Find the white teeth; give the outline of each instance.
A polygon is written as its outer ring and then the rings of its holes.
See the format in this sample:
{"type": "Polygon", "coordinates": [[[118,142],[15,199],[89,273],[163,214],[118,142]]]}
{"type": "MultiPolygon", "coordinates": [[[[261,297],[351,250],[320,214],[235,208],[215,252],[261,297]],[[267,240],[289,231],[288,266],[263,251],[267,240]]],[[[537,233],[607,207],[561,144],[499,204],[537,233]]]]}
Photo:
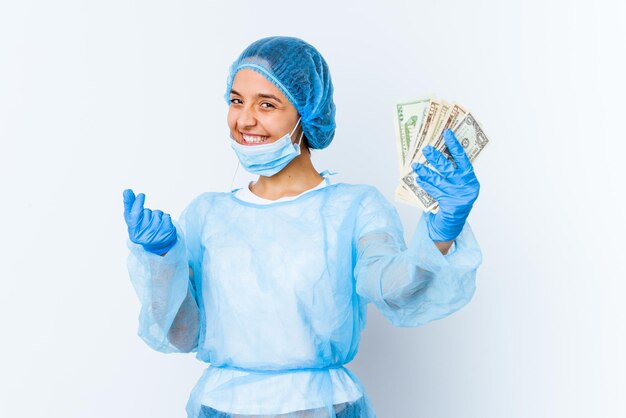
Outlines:
{"type": "Polygon", "coordinates": [[[242,135],[245,142],[252,143],[261,143],[266,141],[268,137],[254,136],[242,135]]]}

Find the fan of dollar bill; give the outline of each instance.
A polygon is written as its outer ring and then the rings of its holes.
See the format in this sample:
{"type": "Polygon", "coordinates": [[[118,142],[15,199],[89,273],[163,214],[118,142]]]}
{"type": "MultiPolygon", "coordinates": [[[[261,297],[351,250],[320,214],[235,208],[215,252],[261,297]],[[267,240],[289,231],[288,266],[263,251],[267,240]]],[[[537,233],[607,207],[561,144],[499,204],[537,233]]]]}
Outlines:
{"type": "Polygon", "coordinates": [[[420,187],[415,180],[417,175],[411,167],[411,163],[418,162],[433,170],[437,171],[426,159],[422,153],[423,147],[430,145],[445,155],[450,161],[454,162],[445,144],[443,134],[446,129],[450,128],[464,149],[472,164],[489,141],[481,125],[467,109],[456,103],[449,103],[444,100],[436,100],[433,95],[425,98],[396,104],[394,118],[396,134],[396,141],[400,172],[400,181],[395,193],[395,200],[404,203],[418,207],[427,212],[438,212],[438,206],[437,201],[420,187]]]}

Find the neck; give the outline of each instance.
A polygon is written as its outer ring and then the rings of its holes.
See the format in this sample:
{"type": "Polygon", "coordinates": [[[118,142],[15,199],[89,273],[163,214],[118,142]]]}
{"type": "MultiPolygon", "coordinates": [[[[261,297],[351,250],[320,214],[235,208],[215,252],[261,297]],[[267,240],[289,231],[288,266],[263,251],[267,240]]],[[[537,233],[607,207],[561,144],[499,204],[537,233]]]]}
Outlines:
{"type": "Polygon", "coordinates": [[[322,181],[323,177],[319,174],[313,165],[311,159],[310,151],[303,148],[301,154],[295,158],[279,172],[271,177],[259,176],[258,180],[249,186],[250,189],[253,193],[262,198],[273,200],[289,196],[295,196],[318,185],[322,181]]]}

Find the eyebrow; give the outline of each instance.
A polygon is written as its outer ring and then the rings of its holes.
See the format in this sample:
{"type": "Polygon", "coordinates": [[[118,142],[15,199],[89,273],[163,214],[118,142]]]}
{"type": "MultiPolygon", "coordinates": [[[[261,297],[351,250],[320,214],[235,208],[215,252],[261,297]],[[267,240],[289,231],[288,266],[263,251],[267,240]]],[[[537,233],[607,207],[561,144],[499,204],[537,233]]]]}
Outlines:
{"type": "MultiPolygon", "coordinates": [[[[272,99],[277,101],[277,102],[282,104],[282,102],[279,98],[274,95],[265,93],[260,93],[256,95],[259,98],[267,98],[272,99]]],[[[235,94],[241,96],[243,96],[242,95],[233,89],[231,89],[231,94],[235,94]]]]}

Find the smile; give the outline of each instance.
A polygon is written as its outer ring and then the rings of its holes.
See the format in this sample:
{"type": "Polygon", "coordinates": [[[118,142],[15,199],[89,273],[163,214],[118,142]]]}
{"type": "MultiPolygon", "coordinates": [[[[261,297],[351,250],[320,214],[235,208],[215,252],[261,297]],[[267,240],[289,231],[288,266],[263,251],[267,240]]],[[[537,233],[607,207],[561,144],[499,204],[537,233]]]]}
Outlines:
{"type": "Polygon", "coordinates": [[[259,136],[253,136],[242,134],[243,141],[249,144],[259,144],[263,143],[267,141],[269,137],[259,136]]]}

